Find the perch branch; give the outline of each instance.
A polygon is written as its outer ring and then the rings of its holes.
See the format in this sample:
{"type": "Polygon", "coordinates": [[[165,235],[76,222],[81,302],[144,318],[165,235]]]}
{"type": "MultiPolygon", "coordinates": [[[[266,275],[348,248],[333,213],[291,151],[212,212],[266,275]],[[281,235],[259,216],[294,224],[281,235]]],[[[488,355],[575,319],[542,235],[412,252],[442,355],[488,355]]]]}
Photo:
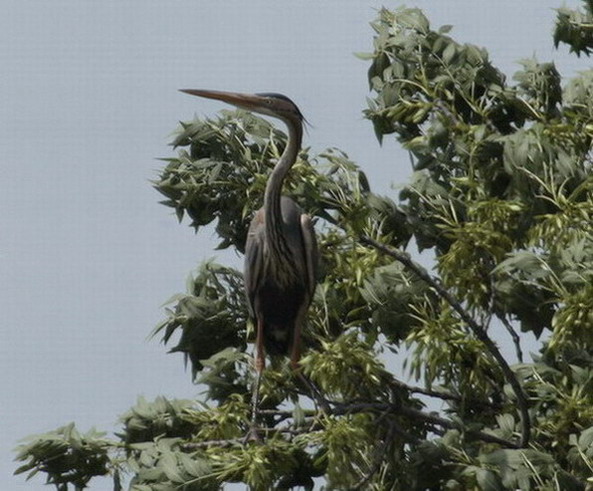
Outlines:
{"type": "Polygon", "coordinates": [[[449,400],[460,401],[463,399],[459,396],[445,391],[428,389],[416,386],[412,386],[394,378],[390,383],[392,387],[405,390],[411,393],[416,393],[444,400],[449,400]]]}
{"type": "MultiPolygon", "coordinates": [[[[466,429],[463,424],[409,407],[399,404],[379,402],[358,402],[356,403],[332,403],[332,407],[325,414],[336,416],[343,416],[349,414],[365,412],[380,412],[384,415],[389,414],[402,415],[411,419],[425,423],[429,425],[449,429],[455,429],[475,439],[490,443],[495,443],[507,448],[520,448],[514,443],[482,431],[466,429]]],[[[318,420],[311,418],[317,413],[313,410],[304,410],[305,414],[313,420],[308,424],[298,428],[293,428],[285,426],[280,428],[260,428],[267,433],[283,433],[291,435],[301,434],[320,429],[318,420]]],[[[195,450],[215,446],[220,447],[241,446],[245,444],[245,438],[234,438],[223,440],[212,440],[182,444],[181,447],[186,450],[195,450]]],[[[285,416],[291,411],[281,410],[262,410],[263,414],[285,416]]],[[[400,434],[410,441],[417,441],[418,438],[393,426],[394,431],[400,434]]],[[[435,429],[435,433],[439,433],[439,429],[435,429]]]]}

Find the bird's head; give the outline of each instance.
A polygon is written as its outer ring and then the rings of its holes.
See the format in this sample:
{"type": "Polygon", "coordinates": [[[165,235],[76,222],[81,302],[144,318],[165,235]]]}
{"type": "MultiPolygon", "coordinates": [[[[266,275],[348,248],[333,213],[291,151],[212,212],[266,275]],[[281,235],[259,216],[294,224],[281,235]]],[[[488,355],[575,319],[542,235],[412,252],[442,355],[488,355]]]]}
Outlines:
{"type": "Polygon", "coordinates": [[[235,106],[239,108],[273,117],[286,121],[297,122],[303,122],[304,118],[297,106],[287,97],[281,94],[273,93],[266,93],[248,94],[208,90],[194,89],[181,89],[180,91],[188,94],[211,99],[219,100],[235,106]]]}

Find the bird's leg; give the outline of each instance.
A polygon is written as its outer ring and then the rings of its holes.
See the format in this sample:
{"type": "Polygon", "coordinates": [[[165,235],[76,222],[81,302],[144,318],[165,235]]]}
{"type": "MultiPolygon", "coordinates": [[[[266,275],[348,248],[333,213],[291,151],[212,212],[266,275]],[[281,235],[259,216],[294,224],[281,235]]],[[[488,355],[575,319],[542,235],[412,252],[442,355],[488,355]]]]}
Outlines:
{"type": "Polygon", "coordinates": [[[265,349],[263,341],[263,321],[258,319],[257,323],[256,346],[256,354],[255,365],[256,371],[260,374],[264,371],[265,365],[265,349]]]}
{"type": "Polygon", "coordinates": [[[295,371],[299,371],[299,365],[301,346],[301,329],[302,323],[300,317],[295,323],[293,341],[292,339],[291,358],[291,368],[295,371]]]}
{"type": "Polygon", "coordinates": [[[262,373],[265,367],[265,350],[263,342],[263,322],[258,319],[257,324],[256,347],[255,367],[256,371],[256,378],[252,396],[252,408],[251,423],[249,431],[245,440],[261,440],[257,430],[258,417],[259,395],[262,373]]]}

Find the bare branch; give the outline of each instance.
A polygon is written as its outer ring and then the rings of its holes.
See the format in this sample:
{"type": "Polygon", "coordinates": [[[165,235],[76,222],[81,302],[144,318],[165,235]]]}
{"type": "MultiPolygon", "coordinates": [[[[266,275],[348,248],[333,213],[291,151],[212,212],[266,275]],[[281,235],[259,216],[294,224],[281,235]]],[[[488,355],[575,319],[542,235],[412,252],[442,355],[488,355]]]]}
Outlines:
{"type": "Polygon", "coordinates": [[[496,443],[508,448],[520,448],[519,446],[509,441],[495,436],[489,433],[485,433],[480,431],[467,429],[460,423],[440,417],[432,413],[428,413],[409,407],[401,405],[385,403],[355,403],[353,404],[346,404],[336,407],[333,411],[334,415],[345,414],[368,411],[390,411],[417,420],[449,429],[456,429],[469,436],[476,439],[491,443],[496,443]]]}
{"type": "Polygon", "coordinates": [[[420,387],[416,386],[412,386],[394,378],[390,383],[394,388],[403,389],[408,391],[411,393],[417,393],[431,397],[437,398],[445,400],[452,400],[460,402],[462,401],[462,397],[451,393],[446,391],[438,390],[433,390],[420,387]]]}
{"type": "Polygon", "coordinates": [[[402,406],[400,409],[401,414],[405,415],[413,419],[424,421],[429,424],[436,425],[449,429],[456,429],[465,434],[473,438],[490,443],[496,443],[507,448],[522,448],[521,446],[491,434],[475,430],[466,429],[462,424],[443,418],[432,413],[427,413],[411,408],[402,406]]]}
{"type": "Polygon", "coordinates": [[[434,278],[412,260],[409,255],[379,242],[367,236],[361,236],[359,241],[392,257],[409,269],[432,288],[455,310],[460,317],[470,328],[474,334],[486,347],[490,353],[498,363],[506,379],[511,386],[516,397],[519,408],[522,429],[519,447],[526,447],[529,442],[531,426],[526,397],[521,386],[507,362],[496,345],[489,337],[485,329],[474,320],[457,299],[434,278]]]}
{"type": "Polygon", "coordinates": [[[396,430],[393,422],[390,422],[387,434],[381,446],[376,447],[374,461],[372,467],[360,481],[354,485],[353,489],[356,490],[363,489],[365,485],[369,482],[373,475],[376,474],[385,458],[389,447],[393,442],[395,436],[396,430]]]}
{"type": "Polygon", "coordinates": [[[193,450],[205,448],[216,447],[226,448],[231,446],[240,445],[244,444],[245,440],[244,438],[234,438],[236,439],[216,440],[211,440],[199,442],[194,442],[182,444],[181,443],[180,447],[185,450],[193,450]]]}
{"type": "Polygon", "coordinates": [[[502,316],[497,316],[509,333],[512,339],[515,346],[516,354],[519,361],[521,364],[523,361],[523,355],[522,350],[520,344],[520,337],[514,329],[510,322],[506,318],[502,316]]]}

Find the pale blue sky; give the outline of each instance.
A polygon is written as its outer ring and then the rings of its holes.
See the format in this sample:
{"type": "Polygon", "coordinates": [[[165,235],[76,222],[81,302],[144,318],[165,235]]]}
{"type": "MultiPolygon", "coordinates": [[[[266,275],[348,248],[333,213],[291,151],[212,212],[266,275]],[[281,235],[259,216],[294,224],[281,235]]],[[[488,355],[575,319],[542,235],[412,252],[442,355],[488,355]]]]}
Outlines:
{"type": "MultiPolygon", "coordinates": [[[[5,0],[0,18],[0,89],[3,99],[0,120],[1,179],[0,214],[0,373],[1,412],[0,489],[46,489],[38,477],[26,484],[21,476],[13,477],[12,449],[19,438],[75,421],[84,432],[92,425],[111,431],[118,416],[133,405],[138,395],[189,398],[197,395],[179,355],[167,355],[157,340],[146,342],[146,336],[163,316],[161,304],[173,294],[184,290],[186,277],[203,260],[215,255],[222,261],[241,264],[235,252],[215,253],[209,231],[196,236],[186,224],[178,225],[170,210],[158,204],[160,197],[149,184],[161,165],[155,158],[171,156],[168,140],[178,121],[216,113],[222,105],[180,94],[177,88],[213,88],[248,92],[273,91],[290,95],[313,125],[305,142],[316,150],[337,145],[363,166],[374,189],[388,194],[391,183],[404,183],[410,171],[409,159],[391,139],[378,146],[370,124],[361,117],[368,91],[366,64],[352,55],[372,48],[372,31],[368,25],[383,2],[390,9],[400,3],[356,0],[292,1],[105,0],[98,2],[67,0],[5,0]]],[[[554,59],[565,76],[589,67],[589,60],[568,57],[566,48],[554,52],[550,36],[558,0],[426,0],[406,3],[423,8],[433,25],[454,24],[453,37],[488,48],[494,63],[508,74],[517,69],[516,60],[535,54],[541,61],[554,59]]],[[[90,489],[106,489],[108,484],[99,482],[90,489]]]]}

